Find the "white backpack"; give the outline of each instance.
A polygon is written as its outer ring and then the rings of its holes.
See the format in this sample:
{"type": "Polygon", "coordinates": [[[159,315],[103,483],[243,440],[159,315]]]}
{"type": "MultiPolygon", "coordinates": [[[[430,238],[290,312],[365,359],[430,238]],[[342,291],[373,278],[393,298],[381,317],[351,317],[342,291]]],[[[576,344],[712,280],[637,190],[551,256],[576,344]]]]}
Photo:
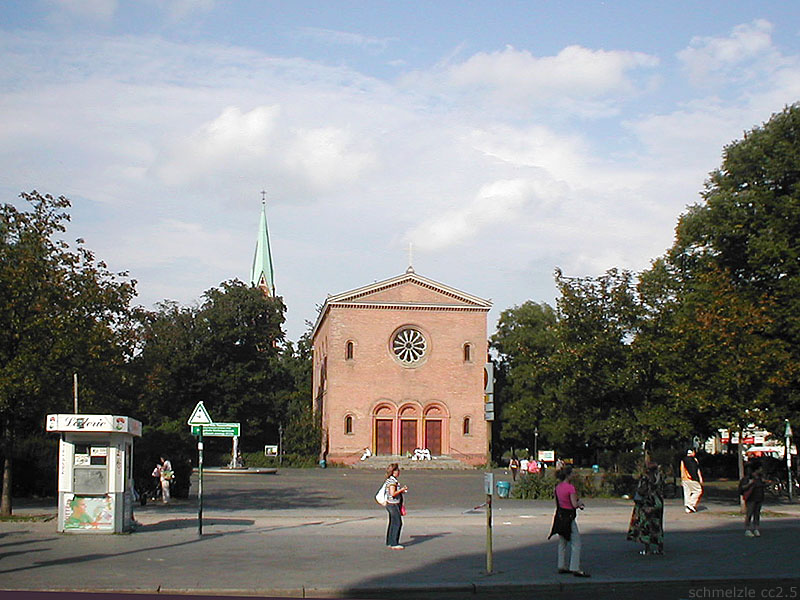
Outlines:
{"type": "Polygon", "coordinates": [[[379,489],[375,495],[375,499],[377,503],[385,507],[387,503],[387,495],[386,484],[384,483],[379,489]]]}

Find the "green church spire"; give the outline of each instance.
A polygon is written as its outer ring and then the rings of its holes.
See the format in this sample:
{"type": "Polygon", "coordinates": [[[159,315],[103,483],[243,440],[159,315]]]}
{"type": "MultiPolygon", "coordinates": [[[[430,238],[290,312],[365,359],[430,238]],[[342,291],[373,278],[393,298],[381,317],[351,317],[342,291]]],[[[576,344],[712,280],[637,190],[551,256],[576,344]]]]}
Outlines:
{"type": "Polygon", "coordinates": [[[266,214],[266,192],[262,190],[262,209],[258,235],[251,275],[251,285],[259,287],[263,290],[266,296],[275,297],[274,276],[266,214]]]}

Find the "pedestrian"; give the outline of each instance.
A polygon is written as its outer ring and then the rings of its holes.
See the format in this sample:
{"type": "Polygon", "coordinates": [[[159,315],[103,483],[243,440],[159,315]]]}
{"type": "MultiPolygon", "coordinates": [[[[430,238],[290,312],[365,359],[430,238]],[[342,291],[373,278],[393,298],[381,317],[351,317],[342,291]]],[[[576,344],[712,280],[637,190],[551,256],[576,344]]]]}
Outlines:
{"type": "Polygon", "coordinates": [[[765,483],[763,479],[763,469],[761,465],[749,464],[746,467],[746,472],[745,476],[739,483],[738,490],[745,502],[746,513],[745,522],[745,535],[748,537],[760,537],[760,515],[764,497],[765,483]]]}
{"type": "Polygon", "coordinates": [[[149,495],[151,501],[156,501],[162,493],[161,482],[161,477],[162,465],[160,459],[156,463],[156,464],[151,474],[152,478],[155,480],[153,485],[152,490],[149,495]]]}
{"type": "Polygon", "coordinates": [[[517,475],[520,468],[520,461],[513,454],[509,462],[509,467],[511,471],[513,481],[516,481],[517,475]]]}
{"type": "Polygon", "coordinates": [[[166,504],[170,502],[170,487],[171,483],[174,478],[174,474],[171,463],[165,456],[160,456],[160,470],[159,472],[163,503],[166,504]]]}
{"type": "Polygon", "coordinates": [[[554,535],[558,534],[558,574],[565,574],[570,573],[577,577],[590,577],[590,574],[580,569],[581,539],[576,520],[577,509],[583,510],[586,506],[578,497],[577,492],[571,481],[573,471],[571,466],[566,466],[555,474],[559,481],[555,488],[556,510],[551,531],[548,539],[554,535]],[[569,567],[567,567],[567,550],[570,554],[569,567]]]}
{"type": "Polygon", "coordinates": [[[694,449],[690,448],[682,459],[680,467],[682,484],[684,496],[685,513],[696,513],[698,505],[703,493],[703,485],[704,481],[694,449]]]}
{"type": "Polygon", "coordinates": [[[403,496],[408,490],[407,486],[400,486],[398,479],[400,471],[398,463],[392,463],[387,467],[384,485],[386,500],[386,508],[388,513],[389,519],[386,538],[386,545],[394,550],[401,550],[405,547],[399,543],[401,528],[402,530],[402,510],[403,496]]]}
{"type": "Polygon", "coordinates": [[[524,474],[528,472],[528,468],[529,462],[527,458],[523,458],[520,462],[520,470],[521,474],[524,474]]]}
{"type": "Polygon", "coordinates": [[[638,482],[634,497],[634,506],[626,540],[644,543],[644,548],[639,554],[663,554],[664,533],[663,528],[664,501],[663,486],[663,477],[657,463],[648,462],[638,482]],[[651,551],[653,544],[656,549],[651,551]]]}

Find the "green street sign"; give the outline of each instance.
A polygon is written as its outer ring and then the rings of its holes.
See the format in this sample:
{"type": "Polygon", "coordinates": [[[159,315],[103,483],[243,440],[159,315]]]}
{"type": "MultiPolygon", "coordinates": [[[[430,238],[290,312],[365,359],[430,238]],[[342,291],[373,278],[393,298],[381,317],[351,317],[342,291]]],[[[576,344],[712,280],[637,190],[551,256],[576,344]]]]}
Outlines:
{"type": "Polygon", "coordinates": [[[204,425],[192,425],[192,435],[198,436],[201,435],[211,437],[240,437],[240,423],[211,423],[204,425]]]}

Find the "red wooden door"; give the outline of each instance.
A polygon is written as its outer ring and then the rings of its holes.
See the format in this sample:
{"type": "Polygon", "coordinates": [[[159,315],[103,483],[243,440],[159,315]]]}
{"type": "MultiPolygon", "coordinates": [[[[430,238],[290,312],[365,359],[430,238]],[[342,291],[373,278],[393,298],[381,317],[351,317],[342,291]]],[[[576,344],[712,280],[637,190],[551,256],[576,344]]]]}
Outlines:
{"type": "Polygon", "coordinates": [[[425,422],[425,438],[426,448],[430,451],[431,455],[441,455],[442,442],[441,438],[442,428],[442,422],[438,420],[429,420],[425,422]]]}
{"type": "Polygon", "coordinates": [[[412,453],[417,447],[417,420],[401,420],[401,454],[405,454],[408,452],[412,453]]]}
{"type": "Polygon", "coordinates": [[[390,419],[380,419],[376,421],[376,455],[392,455],[392,427],[393,421],[390,419]]]}

